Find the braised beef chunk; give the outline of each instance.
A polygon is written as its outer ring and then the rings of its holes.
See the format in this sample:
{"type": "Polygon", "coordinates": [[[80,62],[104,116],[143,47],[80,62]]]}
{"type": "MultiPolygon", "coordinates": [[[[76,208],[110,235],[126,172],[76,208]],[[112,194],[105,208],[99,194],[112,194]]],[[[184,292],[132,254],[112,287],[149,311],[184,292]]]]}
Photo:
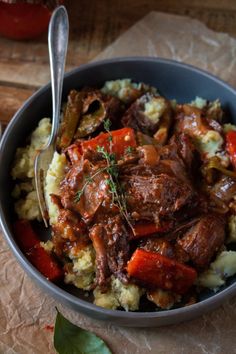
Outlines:
{"type": "Polygon", "coordinates": [[[172,244],[167,240],[163,238],[153,237],[152,237],[142,242],[141,247],[149,251],[156,252],[160,253],[160,254],[170,258],[174,258],[175,257],[174,248],[172,244]]]}
{"type": "Polygon", "coordinates": [[[189,261],[189,257],[187,253],[183,250],[184,249],[174,242],[169,241],[167,238],[155,237],[150,237],[146,240],[141,242],[141,247],[149,251],[153,252],[157,252],[164,256],[174,259],[182,263],[185,263],[189,261]]]}
{"type": "Polygon", "coordinates": [[[107,250],[106,251],[107,245],[107,240],[106,240],[104,227],[101,225],[95,225],[91,230],[89,235],[92,241],[94,249],[96,253],[96,284],[102,287],[106,284],[107,279],[110,274],[108,263],[107,250]]]}
{"type": "Polygon", "coordinates": [[[119,215],[109,218],[105,226],[106,233],[107,249],[107,254],[109,267],[111,272],[117,276],[121,281],[125,282],[127,281],[126,266],[130,256],[129,235],[120,215],[119,215]]]}
{"type": "Polygon", "coordinates": [[[60,256],[68,249],[72,246],[76,245],[77,249],[82,249],[87,246],[91,242],[88,236],[85,224],[81,220],[80,216],[76,213],[72,211],[60,208],[59,213],[58,222],[52,226],[53,236],[54,250],[57,255],[60,256]]]}
{"type": "Polygon", "coordinates": [[[203,117],[202,110],[196,107],[191,106],[186,104],[182,105],[178,105],[178,112],[176,116],[176,118],[175,131],[179,133],[184,133],[190,136],[191,137],[198,136],[201,134],[205,134],[209,129],[209,125],[207,120],[203,117]]]}
{"type": "Polygon", "coordinates": [[[199,163],[199,158],[198,153],[190,137],[186,134],[181,132],[173,135],[170,140],[168,145],[163,146],[160,151],[161,159],[166,160],[170,160],[178,162],[183,168],[184,175],[188,174],[190,179],[192,179],[192,175],[194,174],[195,170],[199,163]]]}
{"type": "Polygon", "coordinates": [[[224,243],[225,235],[225,221],[220,215],[216,214],[208,214],[200,219],[197,224],[193,226],[190,230],[186,232],[184,236],[177,241],[178,243],[184,250],[189,256],[191,260],[197,268],[202,269],[206,268],[209,264],[211,262],[212,258],[224,243]]]}
{"type": "Polygon", "coordinates": [[[73,165],[67,175],[63,182],[61,187],[62,193],[61,201],[64,208],[78,212],[83,218],[87,222],[91,220],[101,204],[107,198],[109,201],[110,195],[106,181],[107,179],[107,174],[95,167],[87,160],[83,161],[83,159],[79,164],[73,165]],[[81,191],[83,188],[83,192],[78,198],[78,191],[81,191]]]}
{"type": "Polygon", "coordinates": [[[125,177],[124,181],[128,206],[131,212],[136,212],[140,214],[140,218],[158,222],[160,217],[171,216],[176,212],[186,205],[190,206],[196,196],[194,191],[190,187],[185,185],[178,179],[165,174],[162,174],[150,177],[142,176],[136,176],[134,175],[125,177]]]}
{"type": "Polygon", "coordinates": [[[127,280],[126,268],[127,262],[130,256],[129,251],[129,245],[128,241],[129,237],[128,233],[119,215],[114,217],[108,218],[106,223],[93,226],[90,232],[90,237],[92,241],[96,254],[96,282],[98,285],[103,287],[106,283],[108,277],[112,274],[116,275],[121,281],[126,282],[127,280]]]}

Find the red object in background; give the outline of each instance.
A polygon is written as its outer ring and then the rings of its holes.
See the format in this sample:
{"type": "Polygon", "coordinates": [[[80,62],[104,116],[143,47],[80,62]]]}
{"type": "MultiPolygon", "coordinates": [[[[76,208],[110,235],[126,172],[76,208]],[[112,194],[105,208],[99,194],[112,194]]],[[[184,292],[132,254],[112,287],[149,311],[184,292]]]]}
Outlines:
{"type": "Polygon", "coordinates": [[[229,131],[226,135],[226,149],[230,156],[230,159],[232,164],[235,170],[236,168],[236,131],[229,131]]]}
{"type": "Polygon", "coordinates": [[[51,14],[50,10],[46,6],[39,4],[19,3],[9,4],[0,2],[0,34],[6,37],[13,39],[20,40],[31,39],[39,36],[47,30],[51,14]]]}

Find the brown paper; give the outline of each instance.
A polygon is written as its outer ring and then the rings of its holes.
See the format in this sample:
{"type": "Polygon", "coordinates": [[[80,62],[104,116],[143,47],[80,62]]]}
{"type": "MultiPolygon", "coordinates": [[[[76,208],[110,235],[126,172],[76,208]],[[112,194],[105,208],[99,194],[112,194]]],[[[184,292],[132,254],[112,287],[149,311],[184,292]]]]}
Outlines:
{"type": "Polygon", "coordinates": [[[172,59],[194,65],[208,71],[218,76],[232,85],[236,86],[236,39],[232,38],[228,34],[215,32],[209,29],[200,21],[191,19],[186,17],[154,12],[151,12],[143,19],[137,23],[95,58],[96,60],[121,56],[151,56],[172,59]]]}
{"type": "MultiPolygon", "coordinates": [[[[173,354],[211,354],[236,353],[236,298],[225,302],[220,308],[191,322],[160,328],[141,329],[121,328],[109,323],[96,321],[73,311],[61,305],[38,288],[20,267],[3,239],[0,236],[0,353],[9,354],[30,354],[55,353],[53,346],[53,334],[49,326],[54,324],[56,312],[55,305],[67,317],[75,323],[84,328],[92,330],[103,338],[112,349],[114,354],[144,354],[148,353],[173,354]]],[[[120,37],[95,59],[130,55],[153,56],[171,58],[193,64],[218,75],[236,87],[236,61],[236,40],[226,34],[216,33],[208,29],[200,22],[189,18],[152,12],[120,37]]]]}

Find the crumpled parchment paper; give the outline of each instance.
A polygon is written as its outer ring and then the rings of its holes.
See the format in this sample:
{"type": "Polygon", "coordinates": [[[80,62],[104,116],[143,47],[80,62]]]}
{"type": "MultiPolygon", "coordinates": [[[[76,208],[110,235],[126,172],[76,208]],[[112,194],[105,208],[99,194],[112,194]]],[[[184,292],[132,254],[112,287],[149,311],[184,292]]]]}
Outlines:
{"type": "MultiPolygon", "coordinates": [[[[141,329],[121,328],[109,323],[96,321],[73,311],[60,304],[42,291],[38,287],[25,273],[18,264],[8,247],[4,239],[0,236],[0,353],[9,354],[30,354],[55,353],[53,346],[53,331],[51,327],[54,323],[56,314],[55,305],[69,319],[81,327],[92,330],[103,338],[111,348],[114,354],[145,354],[149,353],[162,354],[168,353],[175,354],[211,354],[236,353],[236,298],[227,301],[218,309],[191,322],[160,328],[141,329]]],[[[226,34],[216,33],[208,29],[198,21],[185,17],[152,12],[136,24],[99,55],[96,59],[133,55],[166,57],[189,63],[207,70],[217,75],[236,86],[236,40],[226,34]]]]}
{"type": "Polygon", "coordinates": [[[191,19],[186,17],[155,12],[151,12],[128,30],[96,57],[96,60],[121,56],[150,56],[173,59],[182,62],[188,63],[198,67],[218,76],[232,85],[236,87],[236,39],[232,38],[228,34],[215,32],[209,29],[200,21],[191,19]]]}

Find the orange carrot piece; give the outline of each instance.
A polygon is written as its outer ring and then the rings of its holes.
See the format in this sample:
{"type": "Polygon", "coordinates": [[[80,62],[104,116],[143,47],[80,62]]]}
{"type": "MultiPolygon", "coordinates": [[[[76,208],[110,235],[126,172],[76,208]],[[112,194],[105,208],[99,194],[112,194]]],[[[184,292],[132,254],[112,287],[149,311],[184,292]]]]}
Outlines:
{"type": "Polygon", "coordinates": [[[229,131],[226,135],[226,149],[229,154],[231,162],[235,170],[236,168],[236,131],[229,131]]]}
{"type": "Polygon", "coordinates": [[[29,221],[21,219],[22,220],[18,220],[14,223],[13,228],[14,234],[18,242],[21,249],[26,252],[28,251],[39,243],[39,239],[38,238],[34,232],[29,222],[29,221]]]}
{"type": "Polygon", "coordinates": [[[196,278],[197,274],[196,270],[193,268],[185,265],[174,260],[164,256],[158,253],[148,251],[141,249],[137,249],[134,253],[131,259],[128,263],[127,270],[129,275],[140,280],[144,284],[152,288],[156,288],[158,287],[167,290],[173,291],[179,294],[184,294],[193,284],[196,278]]]}
{"type": "Polygon", "coordinates": [[[25,220],[17,220],[13,226],[14,234],[19,245],[21,249],[25,254],[29,260],[45,277],[54,282],[62,278],[63,272],[61,268],[53,257],[48,253],[45,250],[40,244],[40,240],[32,228],[29,221],[25,220]]]}
{"type": "Polygon", "coordinates": [[[57,282],[58,281],[62,278],[63,274],[63,272],[61,268],[55,260],[50,254],[45,251],[45,249],[38,244],[34,247],[28,252],[26,253],[28,258],[30,261],[36,268],[38,270],[49,280],[53,282],[57,282]]]}
{"type": "Polygon", "coordinates": [[[109,133],[103,133],[92,139],[85,141],[84,140],[81,144],[82,150],[84,153],[87,149],[96,150],[98,146],[103,147],[109,152],[110,144],[111,143],[112,146],[112,152],[116,154],[117,158],[121,157],[124,153],[127,148],[132,147],[136,147],[136,142],[135,137],[134,130],[130,128],[123,128],[123,129],[112,131],[109,133]],[[110,137],[112,137],[112,142],[111,142],[110,141],[110,137]]]}
{"type": "Polygon", "coordinates": [[[154,223],[144,223],[140,224],[137,224],[133,226],[133,228],[134,234],[132,238],[141,238],[141,237],[150,235],[155,233],[162,232],[167,232],[169,229],[169,223],[164,224],[166,225],[159,226],[154,223]]]}

